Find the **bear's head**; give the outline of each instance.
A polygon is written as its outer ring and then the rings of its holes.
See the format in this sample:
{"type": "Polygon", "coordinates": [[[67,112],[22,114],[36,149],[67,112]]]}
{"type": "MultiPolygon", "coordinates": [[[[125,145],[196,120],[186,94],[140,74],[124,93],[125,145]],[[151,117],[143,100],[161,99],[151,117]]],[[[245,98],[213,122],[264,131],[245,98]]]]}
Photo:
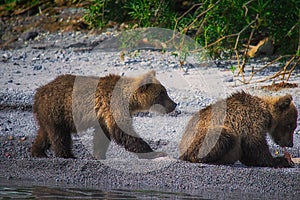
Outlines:
{"type": "Polygon", "coordinates": [[[269,102],[268,102],[270,107],[272,118],[269,133],[271,137],[274,141],[277,144],[282,147],[292,147],[293,145],[293,134],[297,126],[297,121],[298,113],[296,108],[293,102],[292,101],[292,96],[290,95],[284,95],[286,96],[275,97],[271,98],[269,102]]]}
{"type": "Polygon", "coordinates": [[[156,74],[155,71],[151,71],[137,78],[136,79],[138,85],[137,88],[132,96],[130,101],[133,109],[132,111],[135,112],[149,110],[150,108],[157,112],[165,113],[169,113],[171,112],[176,108],[177,104],[169,97],[165,87],[155,78],[156,74]]]}

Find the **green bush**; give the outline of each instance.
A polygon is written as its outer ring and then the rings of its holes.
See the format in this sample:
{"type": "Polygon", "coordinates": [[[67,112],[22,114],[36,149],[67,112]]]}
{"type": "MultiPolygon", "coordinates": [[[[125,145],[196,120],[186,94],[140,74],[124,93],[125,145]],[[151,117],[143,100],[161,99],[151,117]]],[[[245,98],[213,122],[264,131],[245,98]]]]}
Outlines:
{"type": "Polygon", "coordinates": [[[125,22],[128,17],[128,12],[125,8],[124,10],[126,0],[115,0],[117,1],[111,0],[93,0],[91,5],[87,8],[86,14],[84,16],[84,20],[89,24],[90,28],[103,28],[110,21],[123,22],[124,20],[125,22]]]}
{"type": "Polygon", "coordinates": [[[120,23],[125,22],[129,24],[137,24],[141,27],[154,27],[152,26],[174,29],[192,36],[200,45],[208,48],[213,55],[220,55],[236,46],[238,36],[238,48],[247,43],[251,32],[254,32],[254,37],[260,35],[267,35],[273,37],[278,53],[297,53],[299,44],[300,16],[300,0],[196,0],[194,1],[180,0],[173,1],[169,0],[122,0],[116,1],[106,0],[94,0],[87,10],[85,17],[86,22],[92,27],[104,27],[109,20],[115,21],[120,23]],[[183,6],[188,4],[189,7],[183,6]]]}
{"type": "Polygon", "coordinates": [[[94,0],[92,4],[88,8],[86,13],[84,17],[85,21],[89,24],[91,28],[104,28],[108,21],[113,21],[121,23],[123,22],[127,22],[133,25],[135,23],[142,27],[157,26],[161,27],[172,28],[173,19],[175,16],[169,7],[169,1],[161,0],[125,0],[121,1],[101,0],[94,0]]]}
{"type": "MultiPolygon", "coordinates": [[[[195,34],[194,37],[201,45],[206,46],[213,43],[219,39],[226,37],[215,45],[208,47],[212,52],[217,54],[224,49],[232,49],[235,45],[237,33],[243,30],[240,35],[239,47],[240,46],[247,43],[250,33],[254,28],[254,35],[267,35],[272,37],[275,41],[275,45],[277,45],[277,52],[282,53],[296,53],[298,46],[300,23],[300,0],[294,0],[287,1],[283,0],[255,0],[251,1],[247,0],[210,0],[200,0],[196,2],[200,4],[199,9],[193,14],[192,18],[194,18],[208,9],[213,6],[213,8],[201,16],[193,26],[195,34]],[[231,35],[234,37],[227,37],[231,35]],[[257,20],[255,20],[257,15],[257,20]]],[[[186,26],[183,22],[181,26],[186,26]]]]}
{"type": "Polygon", "coordinates": [[[168,28],[172,28],[172,25],[174,21],[172,18],[176,16],[171,12],[168,1],[160,0],[129,0],[126,4],[124,8],[128,9],[128,13],[131,18],[135,21],[139,23],[137,24],[142,27],[151,27],[158,26],[168,28]]]}

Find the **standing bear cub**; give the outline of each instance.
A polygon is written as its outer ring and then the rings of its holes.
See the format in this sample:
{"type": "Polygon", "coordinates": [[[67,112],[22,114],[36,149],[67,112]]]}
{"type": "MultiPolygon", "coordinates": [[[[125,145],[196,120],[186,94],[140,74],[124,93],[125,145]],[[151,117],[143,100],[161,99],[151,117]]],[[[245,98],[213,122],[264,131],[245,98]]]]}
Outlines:
{"type": "Polygon", "coordinates": [[[180,154],[180,159],[185,161],[218,164],[232,164],[238,160],[242,163],[248,166],[275,167],[290,167],[291,163],[289,159],[284,157],[273,157],[270,153],[266,139],[266,133],[268,133],[277,145],[284,147],[293,147],[293,133],[297,125],[297,111],[292,101],[291,95],[272,97],[264,97],[260,98],[243,92],[238,92],[229,97],[225,100],[221,100],[201,110],[195,115],[191,119],[188,124],[179,146],[180,154]]]}
{"type": "Polygon", "coordinates": [[[132,115],[136,112],[152,109],[168,113],[174,110],[177,105],[169,97],[165,88],[155,77],[155,71],[150,72],[135,78],[123,77],[116,75],[110,75],[101,78],[70,75],[61,75],[51,82],[37,89],[34,99],[33,111],[37,120],[39,127],[37,135],[31,149],[32,156],[39,157],[47,157],[45,151],[51,146],[56,156],[66,158],[74,158],[72,151],[72,140],[71,133],[78,133],[92,127],[94,129],[93,140],[93,154],[96,159],[104,159],[110,140],[114,140],[118,144],[122,146],[127,150],[131,152],[137,153],[139,158],[153,158],[167,155],[162,152],[154,152],[151,148],[134,130],[132,123],[132,115]]]}

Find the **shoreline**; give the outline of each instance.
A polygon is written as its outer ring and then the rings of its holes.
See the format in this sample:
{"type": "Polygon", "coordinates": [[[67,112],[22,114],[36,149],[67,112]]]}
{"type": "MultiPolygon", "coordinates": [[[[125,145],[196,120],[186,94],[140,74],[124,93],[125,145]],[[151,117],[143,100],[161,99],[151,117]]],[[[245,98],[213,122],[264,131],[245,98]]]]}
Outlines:
{"type": "MultiPolygon", "coordinates": [[[[90,43],[100,40],[107,36],[94,36],[83,34],[46,34],[15,50],[0,50],[0,62],[3,68],[0,74],[0,109],[0,148],[0,179],[9,184],[20,181],[27,181],[35,185],[45,183],[51,186],[58,184],[79,188],[84,187],[114,189],[147,190],[166,191],[203,196],[209,198],[231,198],[235,195],[255,198],[260,196],[276,198],[297,198],[300,193],[300,165],[298,164],[293,168],[280,169],[252,167],[246,167],[238,163],[233,165],[225,166],[187,163],[178,160],[178,144],[186,123],[193,113],[213,102],[215,98],[214,94],[219,94],[223,97],[235,91],[244,90],[255,95],[271,95],[291,93],[298,110],[300,109],[300,88],[284,89],[275,93],[256,88],[262,84],[238,85],[234,88],[235,82],[228,65],[222,68],[192,65],[186,75],[179,66],[176,59],[168,54],[162,54],[158,52],[142,51],[135,57],[126,57],[124,62],[120,62],[119,53],[93,50],[87,51],[79,51],[75,48],[63,48],[82,41],[90,43]],[[58,75],[68,73],[82,75],[104,76],[110,73],[129,75],[133,76],[151,70],[155,70],[159,79],[166,87],[170,96],[174,101],[179,103],[179,109],[182,113],[177,116],[151,114],[134,118],[136,131],[157,151],[163,151],[168,153],[170,157],[151,160],[139,160],[132,154],[114,144],[110,147],[107,160],[101,161],[92,160],[91,155],[75,136],[74,145],[75,156],[79,159],[64,159],[52,157],[50,151],[50,158],[31,158],[29,152],[30,147],[37,130],[37,126],[31,111],[32,98],[36,88],[47,83],[58,75]],[[51,41],[55,41],[56,48],[48,48],[51,41]],[[216,93],[210,92],[211,88],[216,89],[216,93]],[[37,49],[39,45],[47,48],[37,49]]],[[[296,157],[300,157],[300,122],[298,118],[298,127],[294,136],[294,147],[288,150],[296,157]]],[[[300,77],[297,71],[291,78],[291,82],[300,83],[300,77]]],[[[278,147],[268,139],[272,154],[278,147]]],[[[264,85],[272,83],[268,81],[264,85]]]]}
{"type": "MultiPolygon", "coordinates": [[[[235,194],[241,194],[258,196],[265,195],[271,197],[285,197],[296,198],[299,194],[299,174],[300,170],[299,166],[288,170],[284,169],[279,169],[251,168],[236,164],[233,166],[221,166],[202,164],[194,164],[186,163],[181,161],[169,160],[170,164],[169,166],[160,170],[141,174],[126,172],[112,169],[101,161],[81,159],[76,160],[55,158],[49,159],[21,159],[1,160],[1,175],[4,167],[8,165],[15,169],[19,169],[17,173],[8,172],[4,170],[7,183],[14,183],[14,181],[28,181],[35,185],[41,183],[45,183],[50,186],[61,185],[77,188],[90,188],[99,189],[103,188],[137,190],[149,190],[169,192],[184,193],[194,195],[209,194],[213,196],[224,192],[229,196],[235,194]],[[280,177],[280,180],[276,181],[277,184],[273,184],[269,177],[280,177]],[[70,170],[64,170],[66,166],[70,170]],[[215,191],[210,194],[208,191],[215,191]]],[[[127,166],[129,160],[118,161],[118,162],[111,160],[106,162],[117,164],[122,163],[127,166]]],[[[150,163],[159,161],[146,161],[150,163]]],[[[143,162],[143,160],[137,162],[143,162]]]]}

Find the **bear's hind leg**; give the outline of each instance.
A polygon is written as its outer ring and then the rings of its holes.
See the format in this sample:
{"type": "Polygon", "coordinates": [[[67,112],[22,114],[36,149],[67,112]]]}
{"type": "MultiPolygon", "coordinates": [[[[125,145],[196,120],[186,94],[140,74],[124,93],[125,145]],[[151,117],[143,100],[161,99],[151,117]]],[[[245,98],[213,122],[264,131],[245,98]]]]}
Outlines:
{"type": "Polygon", "coordinates": [[[223,128],[220,134],[218,134],[219,128],[213,128],[211,131],[213,132],[211,138],[215,139],[217,141],[214,146],[207,155],[199,159],[201,163],[202,162],[204,163],[219,164],[234,164],[239,158],[239,152],[238,137],[232,133],[228,132],[226,128],[223,128]]]}
{"type": "Polygon", "coordinates": [[[72,152],[72,142],[71,131],[68,129],[64,129],[60,127],[61,128],[56,128],[52,131],[53,130],[49,131],[49,137],[53,151],[54,151],[56,157],[69,158],[75,158],[72,152]]]}
{"type": "Polygon", "coordinates": [[[37,133],[37,135],[33,144],[31,148],[31,153],[33,157],[47,157],[46,153],[45,152],[50,146],[48,135],[46,131],[41,127],[40,127],[37,133]]]}
{"type": "Polygon", "coordinates": [[[237,136],[231,133],[224,127],[211,127],[205,137],[196,138],[183,154],[180,157],[181,160],[183,160],[195,163],[200,163],[221,164],[232,164],[238,160],[238,155],[236,151],[238,150],[237,136]]]}

